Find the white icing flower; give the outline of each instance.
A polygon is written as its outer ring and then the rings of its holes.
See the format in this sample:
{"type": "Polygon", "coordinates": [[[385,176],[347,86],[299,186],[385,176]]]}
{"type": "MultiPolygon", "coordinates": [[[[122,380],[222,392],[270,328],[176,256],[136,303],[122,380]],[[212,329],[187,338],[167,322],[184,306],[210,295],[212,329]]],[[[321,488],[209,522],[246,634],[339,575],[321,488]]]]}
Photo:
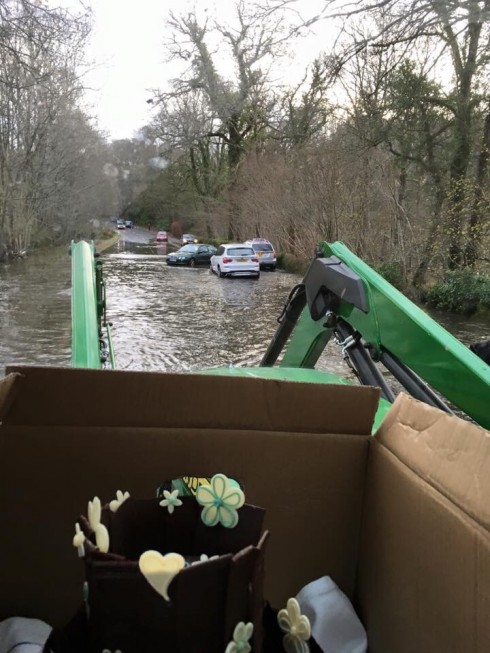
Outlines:
{"type": "Polygon", "coordinates": [[[190,564],[192,565],[199,564],[199,563],[208,561],[216,559],[220,558],[218,557],[220,556],[216,555],[210,557],[209,558],[207,554],[202,554],[200,557],[200,559],[195,561],[190,564]]]}
{"type": "Polygon", "coordinates": [[[82,558],[85,554],[84,547],[84,543],[86,538],[83,532],[81,530],[78,521],[75,525],[75,534],[73,538],[73,546],[78,549],[78,555],[82,558]]]}
{"type": "Polygon", "coordinates": [[[129,492],[123,492],[119,490],[117,490],[116,495],[117,498],[113,500],[109,503],[110,510],[115,513],[118,509],[130,496],[129,492]]]}
{"type": "Polygon", "coordinates": [[[101,552],[109,552],[109,535],[105,526],[100,522],[101,516],[101,503],[99,497],[94,497],[94,500],[88,502],[88,519],[90,526],[95,533],[96,543],[101,552]]]}
{"type": "Polygon", "coordinates": [[[301,615],[300,607],[298,601],[293,598],[289,598],[286,609],[280,610],[277,616],[278,625],[285,634],[283,638],[283,645],[286,653],[309,653],[309,648],[307,641],[311,636],[311,628],[309,620],[305,615],[301,615]]]}
{"type": "Polygon", "coordinates": [[[163,490],[164,499],[158,504],[163,507],[167,507],[169,514],[173,513],[175,507],[181,506],[183,502],[178,498],[180,490],[176,489],[171,492],[167,490],[163,490]]]}
{"type": "Polygon", "coordinates": [[[245,501],[245,497],[243,492],[236,481],[227,477],[223,474],[217,474],[212,477],[209,485],[200,485],[197,490],[196,495],[197,502],[204,507],[201,514],[201,518],[204,524],[209,527],[213,527],[220,522],[225,528],[232,528],[236,526],[239,519],[237,510],[243,506],[245,501]]]}
{"type": "Polygon", "coordinates": [[[233,633],[233,641],[229,642],[224,653],[249,653],[252,649],[249,641],[253,633],[253,623],[249,622],[246,624],[243,622],[239,622],[236,626],[233,633]]]}

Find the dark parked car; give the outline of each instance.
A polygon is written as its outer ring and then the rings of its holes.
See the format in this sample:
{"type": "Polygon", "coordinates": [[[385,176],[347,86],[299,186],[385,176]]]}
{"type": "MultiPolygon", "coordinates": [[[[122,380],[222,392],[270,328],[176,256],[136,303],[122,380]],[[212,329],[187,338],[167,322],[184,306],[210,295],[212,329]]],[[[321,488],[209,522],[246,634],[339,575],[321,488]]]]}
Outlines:
{"type": "Polygon", "coordinates": [[[190,244],[194,243],[198,243],[198,238],[192,234],[183,234],[181,242],[182,242],[182,245],[190,244]]]}
{"type": "Polygon", "coordinates": [[[204,265],[209,266],[211,257],[216,251],[215,246],[204,244],[187,244],[177,251],[168,255],[167,260],[167,265],[181,265],[194,267],[200,265],[204,265]]]}
{"type": "Polygon", "coordinates": [[[132,229],[134,225],[132,220],[126,220],[125,223],[125,227],[128,229],[132,229]]]}

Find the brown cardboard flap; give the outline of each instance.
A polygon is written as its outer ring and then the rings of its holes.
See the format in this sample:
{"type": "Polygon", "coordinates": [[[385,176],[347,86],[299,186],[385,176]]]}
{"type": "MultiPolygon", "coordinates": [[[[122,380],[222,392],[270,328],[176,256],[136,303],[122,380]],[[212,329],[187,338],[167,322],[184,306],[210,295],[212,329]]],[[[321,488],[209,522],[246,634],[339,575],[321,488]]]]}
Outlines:
{"type": "Polygon", "coordinates": [[[398,398],[376,434],[376,440],[391,451],[399,460],[488,530],[490,530],[490,432],[478,426],[430,407],[402,393],[398,398]]]}
{"type": "Polygon", "coordinates": [[[18,394],[5,417],[5,423],[31,425],[118,426],[210,427],[224,429],[250,429],[320,433],[370,434],[379,396],[378,388],[338,385],[327,385],[285,382],[270,379],[236,378],[191,374],[178,374],[35,367],[12,367],[7,371],[17,371],[23,375],[22,392],[18,394]]]}
{"type": "Polygon", "coordinates": [[[363,622],[367,629],[370,651],[377,653],[396,651],[400,653],[482,653],[490,650],[490,512],[490,433],[468,422],[435,409],[404,395],[400,395],[370,444],[364,500],[358,579],[357,603],[363,622]]]}
{"type": "Polygon", "coordinates": [[[21,375],[16,373],[12,373],[0,380],[0,421],[1,423],[8,412],[17,392],[21,375]]]}
{"type": "MultiPolygon", "coordinates": [[[[385,447],[372,438],[370,442],[367,478],[364,496],[363,520],[358,577],[357,606],[367,631],[370,653],[482,653],[490,651],[490,536],[488,532],[385,447]]],[[[431,461],[437,469],[436,451],[431,461]]],[[[475,467],[475,475],[484,480],[475,467]]]]}
{"type": "Polygon", "coordinates": [[[271,532],[266,555],[266,598],[279,609],[307,583],[324,575],[330,575],[349,596],[353,596],[364,483],[369,437],[268,431],[200,429],[61,427],[5,426],[0,427],[0,508],[2,534],[0,544],[0,619],[15,615],[38,617],[53,625],[65,624],[80,604],[83,568],[72,544],[75,523],[81,513],[86,514],[88,500],[98,495],[104,503],[114,498],[117,489],[128,490],[134,498],[151,498],[164,480],[186,475],[209,476],[220,471],[243,482],[247,501],[266,509],[265,527],[271,532]]]}

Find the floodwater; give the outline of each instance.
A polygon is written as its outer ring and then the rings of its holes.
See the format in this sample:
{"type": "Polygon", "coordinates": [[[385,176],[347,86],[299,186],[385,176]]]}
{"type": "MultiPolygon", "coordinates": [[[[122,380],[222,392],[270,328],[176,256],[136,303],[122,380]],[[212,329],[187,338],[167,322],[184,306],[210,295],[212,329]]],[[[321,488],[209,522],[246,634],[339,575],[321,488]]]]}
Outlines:
{"type": "Polygon", "coordinates": [[[263,273],[259,279],[220,279],[206,268],[171,267],[166,264],[167,245],[155,247],[123,244],[119,251],[106,255],[104,266],[107,291],[108,314],[113,324],[113,342],[118,368],[172,371],[184,371],[228,365],[253,365],[259,363],[277,324],[276,320],[291,289],[300,280],[296,276],[283,273],[263,273]]]}
{"type": "MultiPolygon", "coordinates": [[[[249,366],[259,363],[277,326],[276,321],[292,288],[301,280],[299,276],[282,272],[263,272],[260,279],[219,279],[206,269],[174,268],[166,265],[166,255],[172,246],[149,243],[149,233],[136,229],[124,236],[114,248],[102,254],[107,290],[107,314],[113,325],[113,340],[117,369],[173,371],[180,372],[228,365],[249,366]]],[[[0,266],[0,375],[9,364],[70,365],[71,347],[71,272],[68,248],[35,254],[23,260],[0,266]]],[[[467,319],[443,314],[433,316],[466,344],[490,337],[490,322],[482,319],[467,319]]],[[[330,342],[318,365],[323,369],[345,375],[348,371],[338,354],[338,346],[330,342]]]]}

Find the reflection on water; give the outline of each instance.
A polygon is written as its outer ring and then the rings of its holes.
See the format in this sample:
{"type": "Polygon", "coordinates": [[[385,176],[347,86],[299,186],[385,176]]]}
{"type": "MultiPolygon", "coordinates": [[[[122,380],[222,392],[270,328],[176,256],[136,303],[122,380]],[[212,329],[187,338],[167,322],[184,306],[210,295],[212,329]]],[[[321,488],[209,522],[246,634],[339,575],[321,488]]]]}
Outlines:
{"type": "Polygon", "coordinates": [[[28,257],[23,260],[0,266],[0,374],[2,375],[7,364],[14,363],[18,364],[69,365],[71,356],[71,267],[67,247],[28,257]]]}
{"type": "MultiPolygon", "coordinates": [[[[113,325],[113,338],[117,368],[122,369],[185,371],[228,365],[255,365],[260,361],[277,326],[277,320],[292,287],[300,280],[298,276],[279,272],[262,274],[260,279],[219,279],[206,269],[174,268],[166,265],[166,254],[172,249],[166,245],[137,244],[120,241],[113,251],[102,256],[107,286],[108,315],[113,325]]],[[[0,268],[0,375],[7,363],[53,365],[69,365],[71,348],[70,292],[70,259],[66,248],[52,252],[39,254],[0,268]]],[[[466,344],[490,337],[490,324],[482,319],[469,320],[444,314],[434,316],[466,344]]],[[[322,356],[319,367],[345,375],[348,371],[339,356],[338,346],[331,342],[326,355],[322,356]]]]}

